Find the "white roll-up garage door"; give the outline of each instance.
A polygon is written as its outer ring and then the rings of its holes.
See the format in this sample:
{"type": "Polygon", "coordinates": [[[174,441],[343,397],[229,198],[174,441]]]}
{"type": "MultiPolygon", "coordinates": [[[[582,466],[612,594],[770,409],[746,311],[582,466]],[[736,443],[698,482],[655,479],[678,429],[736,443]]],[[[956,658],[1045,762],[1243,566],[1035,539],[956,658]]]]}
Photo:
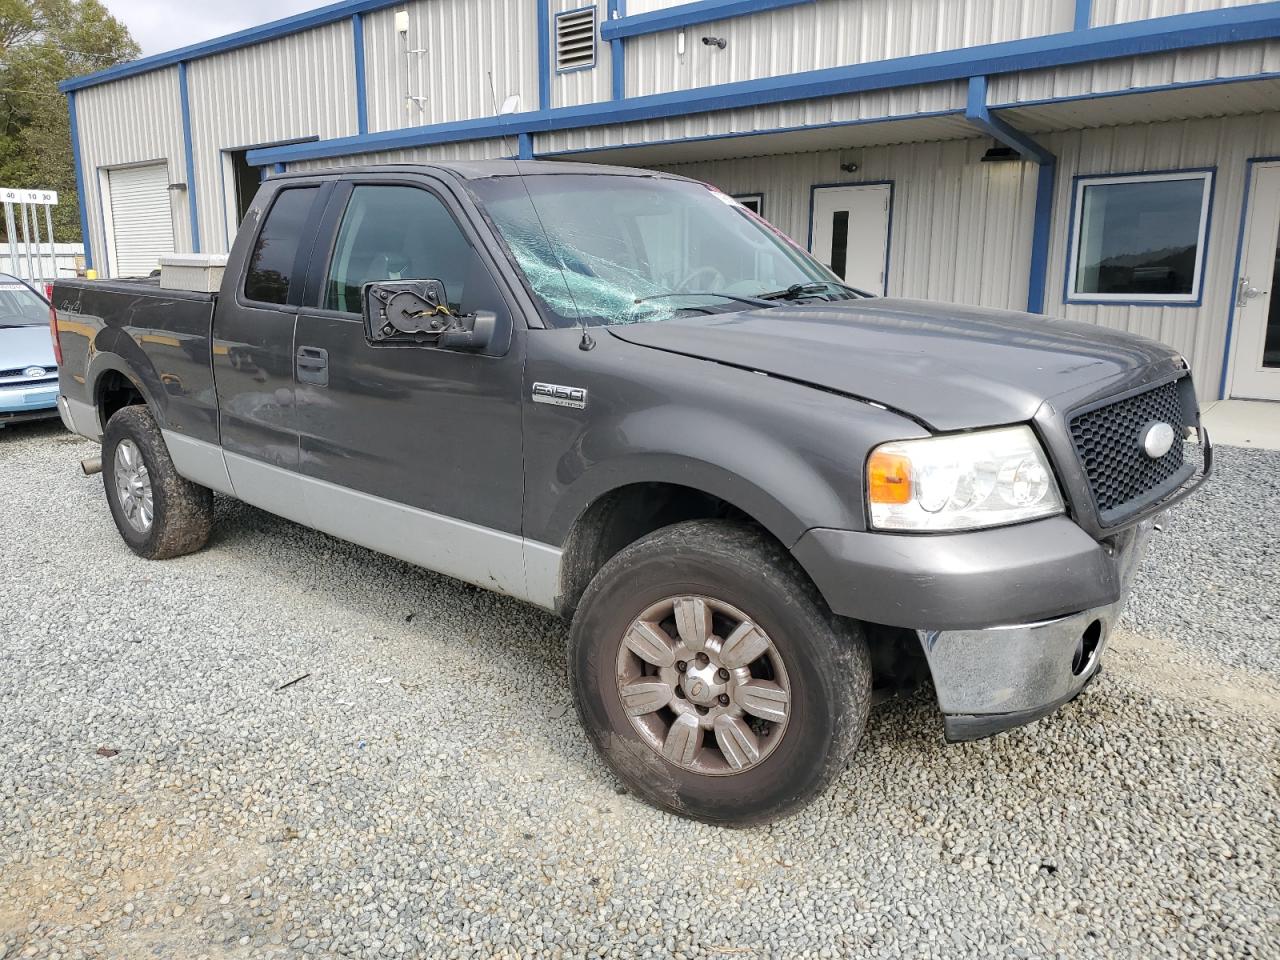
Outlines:
{"type": "Polygon", "coordinates": [[[112,239],[111,272],[114,277],[145,277],[158,267],[159,256],[175,252],[167,164],[161,163],[108,171],[112,239]]]}

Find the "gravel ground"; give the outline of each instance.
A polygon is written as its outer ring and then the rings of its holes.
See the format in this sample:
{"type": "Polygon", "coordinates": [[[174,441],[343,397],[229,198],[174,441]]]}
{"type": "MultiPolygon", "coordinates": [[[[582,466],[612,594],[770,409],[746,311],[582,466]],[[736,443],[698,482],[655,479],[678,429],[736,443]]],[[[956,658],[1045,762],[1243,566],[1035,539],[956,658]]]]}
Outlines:
{"type": "Polygon", "coordinates": [[[566,956],[741,957],[1280,957],[1280,796],[1276,517],[1280,514],[1280,455],[1223,449],[1220,480],[1170,520],[1145,568],[1131,623],[1108,650],[1106,674],[1078,701],[1037,725],[969,746],[945,747],[938,718],[923,694],[875,710],[861,753],[835,787],[801,814],[769,828],[728,832],[664,815],[623,794],[589,749],[570,706],[561,658],[566,626],[543,614],[220,499],[211,548],[174,562],[148,563],[130,555],[113,529],[98,479],[80,477],[75,462],[94,448],[50,425],[0,430],[0,788],[0,957],[566,956]]]}

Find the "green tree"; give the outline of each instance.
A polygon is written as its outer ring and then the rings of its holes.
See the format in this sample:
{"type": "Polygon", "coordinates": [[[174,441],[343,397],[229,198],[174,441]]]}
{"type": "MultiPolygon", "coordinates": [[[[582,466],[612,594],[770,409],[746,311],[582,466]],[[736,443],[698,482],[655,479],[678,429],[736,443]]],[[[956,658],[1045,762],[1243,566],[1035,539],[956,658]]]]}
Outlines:
{"type": "MultiPolygon", "coordinates": [[[[59,205],[53,209],[56,239],[60,242],[77,242],[81,237],[67,103],[56,87],[64,79],[94,72],[137,57],[141,51],[126,27],[108,12],[99,0],[0,0],[0,186],[53,189],[59,192],[59,205]]],[[[0,237],[5,227],[0,217],[0,237]]]]}

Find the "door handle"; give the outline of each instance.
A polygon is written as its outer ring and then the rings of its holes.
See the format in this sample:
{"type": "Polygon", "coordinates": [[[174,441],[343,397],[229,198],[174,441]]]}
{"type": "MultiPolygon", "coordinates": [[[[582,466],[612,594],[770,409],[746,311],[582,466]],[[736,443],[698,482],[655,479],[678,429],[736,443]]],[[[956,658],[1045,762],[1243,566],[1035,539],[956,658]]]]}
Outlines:
{"type": "Polygon", "coordinates": [[[1248,277],[1242,277],[1239,281],[1237,302],[1237,306],[1242,307],[1247,306],[1248,302],[1261,296],[1266,292],[1252,286],[1248,277]]]}
{"type": "Polygon", "coordinates": [[[296,369],[297,379],[302,382],[319,386],[328,386],[328,355],[326,349],[304,346],[298,349],[296,357],[296,369]]]}

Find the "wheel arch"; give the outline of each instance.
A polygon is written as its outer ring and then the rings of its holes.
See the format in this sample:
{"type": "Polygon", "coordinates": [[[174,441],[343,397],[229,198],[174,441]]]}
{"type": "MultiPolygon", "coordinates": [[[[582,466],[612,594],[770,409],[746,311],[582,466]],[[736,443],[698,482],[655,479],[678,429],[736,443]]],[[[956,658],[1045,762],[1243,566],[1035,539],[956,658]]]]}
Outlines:
{"type": "Polygon", "coordinates": [[[163,410],[157,403],[152,389],[131,365],[117,354],[99,352],[91,360],[86,379],[90,386],[89,392],[98,420],[99,432],[104,431],[108,420],[118,409],[141,402],[150,409],[157,422],[163,424],[163,410]]]}
{"type": "Polygon", "coordinates": [[[607,562],[632,543],[661,528],[684,521],[702,519],[733,519],[759,528],[787,551],[803,534],[807,525],[796,512],[752,482],[714,465],[677,458],[665,458],[657,463],[650,461],[648,470],[615,465],[606,476],[586,477],[577,485],[574,514],[564,524],[559,591],[555,607],[560,616],[571,617],[588,583],[607,562]],[[591,479],[590,492],[583,492],[591,479]]]}

